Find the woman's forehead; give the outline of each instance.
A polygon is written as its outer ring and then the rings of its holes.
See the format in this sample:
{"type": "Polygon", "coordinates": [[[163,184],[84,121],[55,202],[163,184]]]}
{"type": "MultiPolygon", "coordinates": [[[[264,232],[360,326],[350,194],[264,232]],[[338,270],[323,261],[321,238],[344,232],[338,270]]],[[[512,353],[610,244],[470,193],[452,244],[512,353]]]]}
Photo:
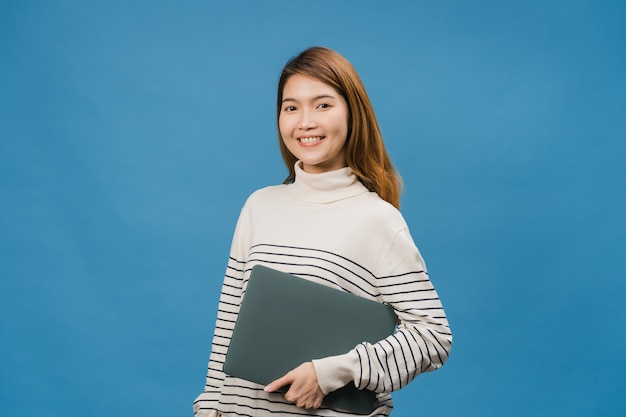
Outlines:
{"type": "Polygon", "coordinates": [[[289,77],[286,82],[283,89],[283,101],[290,99],[298,100],[303,99],[313,99],[317,97],[323,97],[336,98],[341,95],[336,91],[334,87],[316,78],[306,75],[296,74],[289,77]]]}

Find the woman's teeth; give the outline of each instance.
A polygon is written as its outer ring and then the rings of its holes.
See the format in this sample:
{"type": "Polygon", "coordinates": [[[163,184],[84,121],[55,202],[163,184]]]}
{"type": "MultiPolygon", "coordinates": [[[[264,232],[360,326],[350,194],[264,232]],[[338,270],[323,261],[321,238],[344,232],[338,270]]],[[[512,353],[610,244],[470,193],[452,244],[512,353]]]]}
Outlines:
{"type": "Polygon", "coordinates": [[[321,139],[322,141],[322,137],[318,136],[316,137],[311,137],[301,138],[298,140],[302,143],[308,144],[320,141],[321,139]]]}

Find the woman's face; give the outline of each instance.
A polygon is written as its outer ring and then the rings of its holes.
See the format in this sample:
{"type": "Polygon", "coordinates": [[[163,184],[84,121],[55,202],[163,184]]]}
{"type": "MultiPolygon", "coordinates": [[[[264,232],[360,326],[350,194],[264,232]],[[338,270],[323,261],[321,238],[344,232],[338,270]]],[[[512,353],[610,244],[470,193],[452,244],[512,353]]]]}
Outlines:
{"type": "Polygon", "coordinates": [[[314,78],[302,75],[291,75],[284,85],[282,105],[279,117],[279,128],[282,139],[290,152],[301,161],[304,172],[319,173],[340,169],[346,166],[345,157],[345,147],[348,131],[348,107],[344,98],[332,87],[314,78]]]}

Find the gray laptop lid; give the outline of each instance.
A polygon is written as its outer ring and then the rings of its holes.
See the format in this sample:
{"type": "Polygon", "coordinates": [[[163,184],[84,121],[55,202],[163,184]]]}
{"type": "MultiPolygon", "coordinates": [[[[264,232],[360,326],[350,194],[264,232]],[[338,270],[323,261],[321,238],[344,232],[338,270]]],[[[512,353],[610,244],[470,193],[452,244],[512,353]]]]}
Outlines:
{"type": "MultiPolygon", "coordinates": [[[[393,333],[397,318],[390,306],[262,266],[258,265],[253,267],[237,320],[224,365],[224,373],[262,385],[268,384],[304,362],[325,357],[346,353],[360,343],[366,341],[372,343],[378,342],[393,333]]],[[[366,390],[358,391],[352,383],[347,386],[327,395],[323,405],[360,414],[370,414],[375,405],[375,393],[366,390]]]]}

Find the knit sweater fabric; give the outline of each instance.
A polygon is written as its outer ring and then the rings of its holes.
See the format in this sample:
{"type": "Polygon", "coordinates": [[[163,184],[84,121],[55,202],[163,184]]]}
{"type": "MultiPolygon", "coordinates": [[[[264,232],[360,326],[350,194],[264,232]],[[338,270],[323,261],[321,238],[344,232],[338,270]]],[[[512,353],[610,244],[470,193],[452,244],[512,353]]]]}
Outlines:
{"type": "Polygon", "coordinates": [[[369,416],[388,416],[393,406],[390,393],[403,387],[420,374],[441,367],[449,355],[452,339],[446,316],[438,296],[429,279],[424,262],[399,211],[361,184],[349,167],[320,174],[305,173],[297,162],[295,183],[262,188],[251,195],[242,209],[236,226],[218,307],[217,317],[204,392],[197,397],[193,405],[195,417],[236,416],[353,416],[324,406],[315,410],[305,410],[287,402],[277,393],[266,393],[262,386],[224,374],[222,368],[243,295],[253,266],[260,264],[392,306],[400,319],[396,332],[380,342],[360,344],[344,354],[325,358],[312,358],[320,387],[325,394],[349,384],[378,393],[378,404],[369,416]]]}

